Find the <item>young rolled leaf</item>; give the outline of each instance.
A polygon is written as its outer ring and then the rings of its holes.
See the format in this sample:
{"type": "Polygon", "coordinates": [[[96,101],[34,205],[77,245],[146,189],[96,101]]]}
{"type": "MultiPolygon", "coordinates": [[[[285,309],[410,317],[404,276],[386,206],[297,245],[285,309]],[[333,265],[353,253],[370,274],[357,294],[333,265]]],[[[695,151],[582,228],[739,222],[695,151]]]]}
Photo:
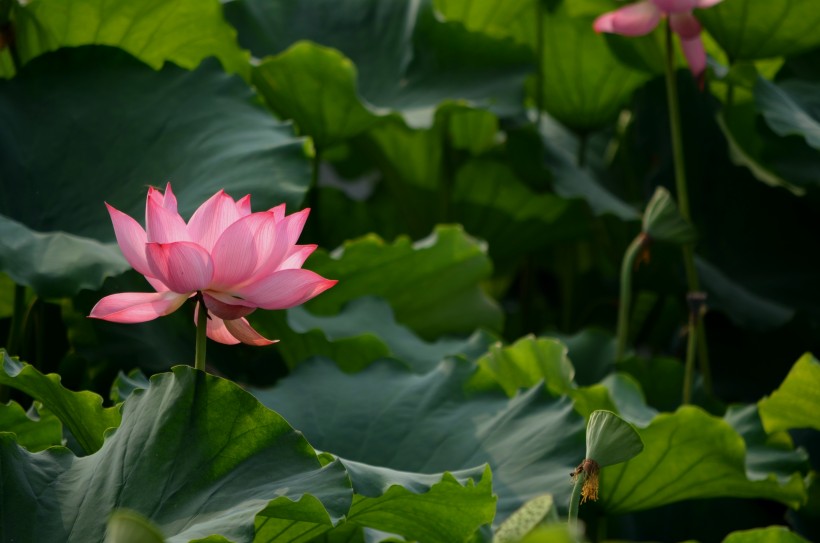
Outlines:
{"type": "Polygon", "coordinates": [[[643,230],[653,240],[682,244],[694,241],[696,237],[696,233],[693,227],[679,214],[677,206],[668,190],[663,187],[657,187],[645,210],[643,217],[643,230]]]}
{"type": "Polygon", "coordinates": [[[531,499],[523,505],[501,524],[495,532],[493,540],[494,543],[518,543],[538,526],[542,524],[549,518],[557,522],[558,518],[551,493],[531,499]]]}
{"type": "Polygon", "coordinates": [[[585,458],[593,460],[601,467],[618,464],[627,461],[641,453],[644,448],[643,441],[633,426],[614,413],[598,409],[591,414],[587,425],[586,440],[587,445],[585,458]]]}
{"type": "Polygon", "coordinates": [[[147,519],[143,516],[135,512],[127,510],[118,510],[112,514],[107,527],[104,543],[164,543],[165,540],[160,531],[147,519]]]}

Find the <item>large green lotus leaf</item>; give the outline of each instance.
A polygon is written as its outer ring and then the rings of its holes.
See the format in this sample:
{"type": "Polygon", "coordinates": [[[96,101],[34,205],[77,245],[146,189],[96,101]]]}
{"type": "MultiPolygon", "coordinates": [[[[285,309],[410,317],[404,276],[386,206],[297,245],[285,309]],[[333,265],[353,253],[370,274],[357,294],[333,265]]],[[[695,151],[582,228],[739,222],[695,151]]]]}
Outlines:
{"type": "Polygon", "coordinates": [[[553,188],[557,194],[565,198],[580,198],[586,201],[596,215],[610,214],[624,221],[639,220],[641,215],[636,209],[613,194],[599,182],[597,178],[589,170],[578,165],[578,149],[580,144],[577,137],[549,116],[543,115],[538,130],[543,148],[543,161],[553,174],[553,188]]]}
{"type": "MultiPolygon", "coordinates": [[[[310,68],[321,79],[277,71],[277,77],[286,80],[279,88],[285,104],[323,102],[327,107],[310,109],[298,108],[297,125],[321,128],[315,135],[326,140],[329,132],[344,133],[332,126],[331,121],[344,117],[352,106],[357,120],[364,121],[362,106],[377,114],[389,109],[401,113],[407,121],[416,126],[430,126],[437,104],[448,99],[464,99],[505,112],[520,111],[524,75],[529,68],[530,56],[526,49],[509,41],[499,41],[483,34],[470,32],[459,24],[441,21],[436,16],[429,1],[384,3],[377,0],[347,0],[343,1],[311,0],[296,3],[287,1],[234,0],[224,4],[226,16],[239,31],[239,41],[257,56],[278,55],[295,43],[306,40],[339,50],[347,62],[342,62],[314,47],[299,46],[312,54],[306,57],[289,51],[274,60],[280,67],[291,62],[298,63],[297,57],[318,59],[329,70],[325,75],[310,68]],[[358,79],[352,82],[349,62],[355,63],[358,79]],[[353,91],[358,88],[358,105],[353,91]],[[328,14],[317,18],[316,13],[328,14]]],[[[285,109],[275,100],[270,100],[273,109],[285,109]]],[[[268,68],[262,70],[277,84],[268,68]]]]}
{"type": "Polygon", "coordinates": [[[786,484],[795,472],[807,472],[809,468],[807,453],[802,449],[795,450],[793,442],[789,434],[784,431],[766,432],[761,421],[758,406],[754,404],[730,406],[723,418],[739,433],[746,443],[746,468],[747,476],[752,480],[763,480],[770,474],[774,474],[781,484],[786,484]]]}
{"type": "Polygon", "coordinates": [[[569,14],[566,5],[562,4],[557,9],[543,11],[543,45],[540,53],[542,81],[539,97],[537,84],[533,78],[528,83],[531,96],[552,116],[567,126],[580,132],[598,128],[614,119],[620,109],[636,89],[652,77],[651,73],[638,70],[623,63],[608,45],[607,38],[593,31],[591,18],[575,17],[569,14]]]}
{"type": "Polygon", "coordinates": [[[542,380],[549,391],[556,396],[568,393],[573,386],[574,369],[567,356],[567,347],[555,339],[527,336],[506,347],[499,343],[490,347],[489,352],[477,361],[478,370],[472,378],[469,387],[476,389],[488,389],[490,383],[494,382],[501,386],[508,396],[514,396],[520,388],[532,387],[542,380]]]}
{"type": "Polygon", "coordinates": [[[440,226],[428,237],[415,243],[402,236],[389,245],[373,234],[347,243],[341,249],[331,254],[319,250],[309,260],[306,266],[323,276],[339,280],[338,285],[306,304],[308,309],[317,314],[336,314],[348,301],[367,295],[379,296],[387,300],[395,312],[397,321],[409,327],[424,338],[431,338],[446,334],[469,333],[480,327],[496,330],[500,329],[502,315],[497,305],[482,292],[478,282],[490,276],[491,264],[481,244],[468,236],[458,226],[440,226]]]}
{"type": "Polygon", "coordinates": [[[33,366],[12,358],[3,350],[0,350],[2,357],[2,367],[0,367],[0,383],[21,391],[39,401],[62,422],[65,427],[75,438],[85,453],[93,453],[103,445],[103,438],[106,430],[120,425],[120,410],[114,407],[103,408],[101,396],[88,391],[75,392],[64,388],[60,383],[61,377],[57,374],[44,375],[33,366]]]}
{"type": "Polygon", "coordinates": [[[362,104],[356,88],[357,74],[355,65],[337,50],[302,40],[280,54],[266,59],[253,69],[253,82],[270,105],[283,119],[293,119],[301,133],[311,136],[320,150],[359,134],[377,122],[378,117],[362,104]]]}
{"type": "Polygon", "coordinates": [[[791,531],[786,526],[772,526],[764,528],[758,528],[749,530],[737,531],[730,534],[724,539],[722,543],[808,543],[808,541],[799,535],[791,531]]]}
{"type": "Polygon", "coordinates": [[[542,386],[531,388],[510,399],[499,391],[467,395],[463,389],[476,367],[465,360],[448,359],[427,374],[415,374],[395,363],[377,362],[355,375],[343,374],[332,361],[317,358],[300,365],[273,389],[255,392],[262,402],[278,410],[305,433],[311,443],[344,459],[397,470],[419,473],[432,473],[467,468],[489,463],[493,473],[494,489],[499,498],[496,522],[500,522],[529,499],[545,493],[553,493],[559,508],[567,503],[571,489],[568,474],[582,458],[584,447],[584,421],[574,410],[569,398],[552,398],[542,386]]]}
{"type": "Polygon", "coordinates": [[[57,417],[48,410],[42,409],[33,411],[31,416],[16,402],[12,401],[5,404],[0,403],[0,432],[7,432],[15,434],[18,443],[30,451],[35,452],[45,449],[51,446],[62,444],[62,425],[57,417]]]}
{"type": "Polygon", "coordinates": [[[433,0],[436,9],[447,20],[461,22],[469,31],[480,32],[498,38],[512,38],[527,44],[535,34],[535,23],[537,12],[537,0],[511,0],[503,2],[497,2],[490,0],[433,0]]]}
{"type": "Polygon", "coordinates": [[[801,0],[768,0],[764,2],[734,1],[721,3],[708,9],[696,11],[697,16],[732,61],[760,59],[772,57],[792,55],[820,45],[820,35],[815,31],[820,23],[820,13],[812,2],[801,0]]]}
{"type": "Polygon", "coordinates": [[[815,149],[820,149],[820,87],[820,82],[805,81],[798,79],[790,79],[782,82],[774,83],[762,78],[758,78],[755,88],[755,102],[758,109],[774,132],[781,136],[797,135],[803,137],[810,146],[815,149]]]}
{"type": "Polygon", "coordinates": [[[804,186],[816,183],[817,176],[810,172],[792,167],[784,169],[781,164],[794,161],[785,158],[796,154],[792,151],[773,161],[771,155],[777,152],[779,146],[770,140],[777,137],[770,131],[763,128],[753,104],[749,103],[724,108],[715,118],[727,141],[730,158],[734,164],[745,167],[755,178],[772,187],[784,187],[799,197],[806,193],[804,186]]]}
{"type": "Polygon", "coordinates": [[[820,363],[812,355],[807,353],[796,362],[780,387],[769,396],[763,399],[759,403],[760,416],[764,427],[769,432],[799,428],[812,428],[820,430],[820,363]]]}
{"type": "MultiPolygon", "coordinates": [[[[0,215],[0,266],[17,284],[28,285],[42,297],[57,297],[70,295],[84,289],[97,289],[107,276],[121,273],[131,268],[115,243],[103,243],[97,240],[62,232],[52,232],[44,233],[33,231],[24,224],[0,215]]],[[[14,292],[13,286],[7,292],[14,292]]]]}
{"type": "Polygon", "coordinates": [[[377,359],[390,357],[402,361],[415,371],[422,372],[429,371],[448,355],[464,355],[473,360],[485,352],[494,338],[486,332],[476,331],[466,339],[450,338],[441,338],[431,343],[421,339],[406,327],[397,323],[391,308],[386,301],[373,297],[362,297],[347,304],[337,316],[316,316],[302,307],[293,308],[284,313],[285,321],[281,312],[266,312],[257,316],[253,324],[262,333],[270,331],[271,335],[281,340],[278,349],[291,368],[312,356],[325,356],[338,362],[343,370],[350,372],[359,371],[377,359]]]}
{"type": "Polygon", "coordinates": [[[793,318],[795,313],[794,309],[755,293],[726,275],[720,270],[702,258],[696,258],[696,267],[703,283],[703,288],[708,294],[708,303],[711,308],[723,311],[738,325],[752,329],[764,329],[783,325],[793,318]]]}
{"type": "Polygon", "coordinates": [[[34,455],[19,447],[8,435],[0,437],[0,450],[4,466],[8,466],[2,499],[4,536],[22,541],[68,540],[101,541],[109,512],[119,509],[130,509],[148,518],[172,543],[218,534],[233,541],[249,541],[253,538],[255,517],[259,512],[290,525],[315,522],[319,510],[328,529],[341,520],[350,507],[352,491],[346,471],[338,460],[323,467],[309,443],[278,414],[271,412],[235,384],[182,365],[171,372],[154,376],[148,389],[137,390],[124,402],[122,424],[107,436],[103,447],[93,455],[78,458],[65,448],[54,448],[34,455]]]}
{"type": "Polygon", "coordinates": [[[4,265],[22,276],[12,276],[19,282],[31,285],[37,283],[39,294],[49,296],[71,296],[79,288],[98,288],[101,276],[122,273],[124,264],[116,248],[98,244],[115,240],[104,201],[139,219],[143,215],[146,187],[172,181],[180,203],[180,212],[186,217],[212,194],[225,187],[235,198],[252,192],[255,209],[265,209],[283,201],[293,209],[299,205],[309,184],[309,172],[300,141],[292,136],[290,127],[277,123],[240,78],[225,74],[215,61],[204,62],[194,73],[169,65],[158,72],[119,50],[103,47],[85,47],[46,54],[28,63],[14,79],[0,82],[0,203],[0,211],[8,233],[16,232],[14,240],[4,235],[3,261],[33,264],[29,272],[19,263],[4,265]],[[39,249],[50,249],[46,255],[33,253],[39,249]],[[23,230],[8,221],[16,221],[27,227],[23,230]],[[88,239],[67,239],[66,234],[88,239]],[[57,239],[40,240],[40,234],[57,239]]]}
{"type": "Polygon", "coordinates": [[[15,37],[21,61],[25,63],[41,54],[64,47],[75,47],[85,45],[105,45],[118,47],[130,53],[155,69],[160,69],[167,60],[187,69],[195,69],[204,58],[216,56],[227,71],[248,76],[250,67],[248,55],[239,48],[236,42],[236,32],[223,18],[219,0],[181,0],[171,3],[160,0],[143,0],[136,2],[117,0],[76,0],[69,2],[58,0],[34,0],[26,3],[14,3],[15,37]]]}
{"type": "Polygon", "coordinates": [[[522,255],[543,249],[547,244],[583,237],[587,232],[588,226],[579,205],[550,193],[536,193],[519,180],[509,166],[499,161],[477,159],[465,163],[456,174],[451,194],[454,217],[472,234],[480,237],[488,242],[490,254],[501,268],[505,262],[515,263],[522,255]]]}
{"type": "Polygon", "coordinates": [[[647,428],[637,430],[646,447],[639,457],[625,463],[604,468],[601,473],[600,493],[603,506],[608,513],[622,513],[647,509],[689,499],[718,497],[763,498],[776,500],[796,508],[806,500],[806,491],[800,473],[794,473],[787,482],[781,483],[775,474],[769,474],[763,479],[749,479],[746,468],[746,447],[742,437],[725,421],[710,415],[696,407],[684,406],[673,413],[664,413],[657,416],[647,428]]]}
{"type": "MultiPolygon", "coordinates": [[[[490,468],[486,466],[449,473],[435,474],[403,472],[347,460],[342,461],[352,481],[355,494],[344,524],[334,529],[329,538],[333,542],[333,536],[350,533],[352,528],[367,528],[403,536],[409,540],[436,543],[446,543],[468,540],[480,526],[490,524],[495,514],[496,497],[493,493],[490,468]]],[[[257,541],[267,541],[264,532],[257,532],[257,541]]]]}

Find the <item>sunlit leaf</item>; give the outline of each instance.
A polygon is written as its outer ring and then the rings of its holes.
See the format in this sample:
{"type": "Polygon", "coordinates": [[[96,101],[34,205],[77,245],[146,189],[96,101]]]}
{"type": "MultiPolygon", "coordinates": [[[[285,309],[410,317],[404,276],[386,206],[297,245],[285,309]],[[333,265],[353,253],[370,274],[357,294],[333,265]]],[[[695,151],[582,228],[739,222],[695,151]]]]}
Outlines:
{"type": "Polygon", "coordinates": [[[737,531],[730,534],[724,539],[722,543],[808,543],[808,541],[799,535],[791,531],[786,526],[772,526],[764,528],[758,528],[749,530],[737,531]]]}
{"type": "Polygon", "coordinates": [[[195,69],[204,58],[216,56],[227,71],[248,76],[250,67],[247,55],[236,44],[236,32],[223,20],[221,5],[217,0],[178,0],[172,3],[161,0],[142,0],[135,2],[80,0],[65,2],[58,0],[34,0],[26,3],[15,3],[14,17],[16,21],[15,34],[20,57],[24,63],[42,54],[63,47],[90,45],[116,46],[130,53],[155,69],[159,69],[168,61],[188,69],[195,69]]]}
{"type": "Polygon", "coordinates": [[[608,512],[617,513],[642,510],[689,499],[719,497],[766,498],[797,507],[807,498],[801,473],[793,473],[790,479],[782,484],[773,473],[762,479],[749,480],[746,470],[746,448],[742,437],[726,422],[695,407],[685,406],[672,413],[659,414],[647,428],[637,430],[645,445],[644,452],[633,460],[603,469],[601,473],[600,493],[603,506],[608,512]]]}
{"type": "Polygon", "coordinates": [[[18,403],[12,401],[5,404],[0,403],[0,432],[7,432],[15,434],[16,442],[30,451],[35,452],[45,449],[51,446],[62,444],[62,425],[59,419],[52,413],[46,410],[30,411],[31,415],[27,414],[18,403]]]}
{"type": "Polygon", "coordinates": [[[366,295],[375,295],[385,298],[394,310],[397,321],[409,327],[426,339],[448,333],[469,333],[481,326],[497,331],[501,323],[501,311],[481,290],[477,282],[489,276],[492,267],[480,244],[466,235],[461,228],[441,226],[429,237],[414,243],[405,237],[398,238],[391,245],[372,235],[345,244],[340,251],[330,254],[317,250],[306,266],[325,277],[339,280],[338,285],[305,305],[308,309],[318,314],[336,314],[347,301],[366,295]]]}
{"type": "Polygon", "coordinates": [[[74,392],[65,388],[60,383],[61,377],[57,374],[44,375],[33,366],[12,358],[4,351],[0,350],[3,358],[0,374],[0,383],[19,390],[41,402],[49,411],[53,413],[78,442],[85,453],[90,454],[102,447],[105,431],[120,425],[120,413],[118,407],[103,408],[101,397],[89,391],[74,392]]]}
{"type": "Polygon", "coordinates": [[[768,0],[764,2],[740,2],[736,1],[724,2],[707,9],[697,11],[697,17],[725,51],[732,61],[791,55],[820,45],[820,37],[815,30],[820,23],[820,12],[809,2],[802,0],[768,0]]]}
{"type": "Polygon", "coordinates": [[[805,354],[794,365],[784,381],[769,397],[763,399],[759,402],[760,416],[764,426],[768,432],[798,428],[812,428],[820,430],[820,376],[820,363],[810,354],[805,354]]]}

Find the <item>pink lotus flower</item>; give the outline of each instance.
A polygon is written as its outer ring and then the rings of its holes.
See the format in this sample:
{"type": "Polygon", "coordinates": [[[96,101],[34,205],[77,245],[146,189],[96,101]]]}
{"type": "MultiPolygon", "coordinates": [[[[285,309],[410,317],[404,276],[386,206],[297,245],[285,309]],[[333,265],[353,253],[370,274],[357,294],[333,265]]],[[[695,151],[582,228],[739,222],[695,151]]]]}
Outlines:
{"type": "MultiPolygon", "coordinates": [[[[132,218],[107,204],[119,246],[128,263],[146,278],[156,293],[121,293],[108,296],[99,301],[91,311],[90,317],[121,323],[145,322],[172,313],[189,298],[200,293],[208,312],[207,336],[220,343],[233,344],[267,345],[273,343],[256,332],[244,317],[257,309],[285,309],[301,304],[333,286],[338,281],[326,279],[311,271],[301,269],[302,264],[315,249],[316,245],[295,245],[308,216],[309,208],[285,217],[285,204],[263,212],[251,213],[249,194],[236,202],[222,190],[200,205],[187,224],[177,211],[177,202],[169,182],[163,195],[158,189],[148,188],[145,230],[132,218]]],[[[195,313],[201,309],[198,301],[195,313]]]]}
{"type": "Polygon", "coordinates": [[[699,79],[706,67],[706,56],[704,47],[700,37],[701,25],[691,12],[696,8],[709,8],[723,0],[643,0],[626,6],[617,10],[603,14],[596,19],[593,25],[596,32],[614,33],[626,36],[639,36],[647,34],[653,30],[664,16],[669,16],[671,28],[679,37],[683,51],[693,75],[699,79]]]}

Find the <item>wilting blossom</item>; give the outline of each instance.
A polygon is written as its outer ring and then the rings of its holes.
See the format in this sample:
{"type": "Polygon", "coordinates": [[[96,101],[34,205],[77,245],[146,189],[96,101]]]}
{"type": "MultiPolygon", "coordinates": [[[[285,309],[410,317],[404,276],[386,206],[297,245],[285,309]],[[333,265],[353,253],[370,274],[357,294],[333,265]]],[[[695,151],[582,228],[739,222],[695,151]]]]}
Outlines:
{"type": "Polygon", "coordinates": [[[643,0],[636,3],[629,4],[617,10],[603,14],[596,19],[593,26],[597,32],[613,33],[628,36],[641,36],[647,34],[656,28],[661,19],[668,16],[671,28],[679,37],[683,51],[691,71],[696,78],[700,78],[706,67],[706,56],[704,46],[700,36],[701,25],[691,12],[696,8],[709,8],[723,0],[643,0]]]}
{"type": "MultiPolygon", "coordinates": [[[[156,292],[114,294],[101,299],[92,310],[90,317],[121,323],[145,322],[172,313],[188,299],[200,293],[208,312],[207,336],[219,343],[261,345],[273,343],[256,332],[244,317],[258,308],[274,310],[290,308],[305,302],[333,286],[337,282],[300,267],[317,246],[296,244],[309,213],[308,209],[286,216],[284,204],[263,212],[251,213],[250,195],[235,201],[221,190],[201,205],[186,223],[177,210],[177,202],[169,182],[164,193],[154,188],[148,189],[145,230],[131,217],[107,204],[119,246],[128,263],[146,278],[156,292]]],[[[202,309],[197,301],[195,315],[202,309]]]]}

